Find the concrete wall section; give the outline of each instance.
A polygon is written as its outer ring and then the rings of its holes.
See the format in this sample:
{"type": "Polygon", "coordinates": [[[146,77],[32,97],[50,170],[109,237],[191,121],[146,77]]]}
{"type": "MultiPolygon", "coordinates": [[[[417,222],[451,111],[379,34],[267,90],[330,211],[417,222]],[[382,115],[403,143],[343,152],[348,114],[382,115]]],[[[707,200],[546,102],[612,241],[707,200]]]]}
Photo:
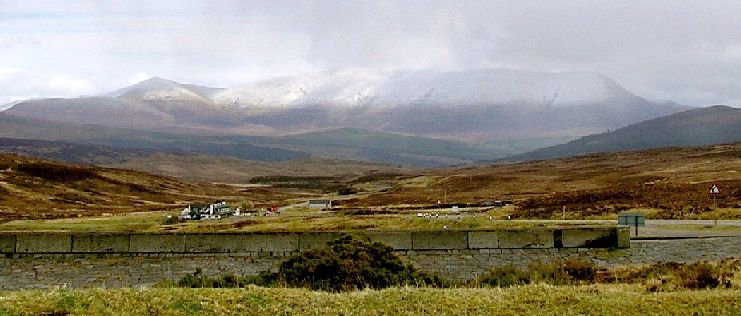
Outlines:
{"type": "MultiPolygon", "coordinates": [[[[133,234],[98,233],[80,234],[8,233],[0,235],[0,253],[212,253],[289,252],[304,251],[326,247],[327,243],[341,236],[344,232],[317,232],[315,233],[270,233],[152,234],[139,233],[133,234]]],[[[596,248],[623,248],[629,246],[629,232],[625,228],[611,228],[550,229],[478,231],[427,231],[405,232],[347,232],[368,237],[371,241],[382,242],[398,250],[442,250],[487,249],[596,248]]]]}
{"type": "Polygon", "coordinates": [[[617,247],[618,243],[618,234],[615,229],[595,228],[589,228],[585,229],[567,229],[561,230],[562,234],[562,247],[567,248],[604,248],[617,247]]]}
{"type": "Polygon", "coordinates": [[[468,249],[468,232],[462,231],[438,231],[434,232],[428,231],[411,232],[412,242],[412,250],[441,250],[464,249],[468,249]]]}
{"type": "Polygon", "coordinates": [[[20,234],[16,235],[16,242],[15,249],[16,253],[71,253],[72,249],[72,236],[67,234],[51,234],[39,233],[37,234],[20,234]]]}
{"type": "Polygon", "coordinates": [[[126,253],[130,251],[130,235],[114,234],[109,235],[101,234],[91,234],[87,235],[72,235],[72,253],[126,253]]]}
{"type": "Polygon", "coordinates": [[[473,249],[487,249],[500,248],[498,232],[494,231],[469,231],[468,234],[468,248],[473,249]]]}
{"type": "Polygon", "coordinates": [[[552,230],[502,230],[498,232],[499,248],[514,249],[539,248],[555,248],[554,238],[554,234],[552,230]]]}
{"type": "Polygon", "coordinates": [[[130,252],[135,253],[181,253],[185,252],[185,235],[150,234],[132,234],[130,237],[130,252]]]}
{"type": "Polygon", "coordinates": [[[13,253],[17,250],[15,250],[16,242],[16,235],[3,234],[1,235],[0,236],[0,253],[13,253]]]}
{"type": "Polygon", "coordinates": [[[318,249],[326,247],[328,243],[342,236],[342,233],[336,232],[332,232],[328,233],[305,233],[299,234],[299,251],[305,251],[314,249],[318,249]]]}
{"type": "Polygon", "coordinates": [[[243,245],[245,251],[256,252],[292,252],[299,251],[299,234],[286,234],[276,233],[274,234],[246,234],[241,236],[243,245]]]}
{"type": "Polygon", "coordinates": [[[362,235],[369,237],[371,241],[376,242],[380,242],[385,244],[397,250],[401,250],[412,249],[412,232],[366,232],[362,233],[362,235]]]}

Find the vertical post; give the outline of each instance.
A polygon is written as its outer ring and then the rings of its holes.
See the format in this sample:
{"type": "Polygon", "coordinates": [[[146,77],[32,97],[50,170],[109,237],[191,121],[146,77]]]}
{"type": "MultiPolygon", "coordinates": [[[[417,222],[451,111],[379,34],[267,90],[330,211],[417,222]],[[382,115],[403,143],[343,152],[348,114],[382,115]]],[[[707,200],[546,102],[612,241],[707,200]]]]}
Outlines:
{"type": "Polygon", "coordinates": [[[635,231],[635,235],[637,238],[638,234],[638,218],[637,215],[634,219],[635,231]]]}
{"type": "Polygon", "coordinates": [[[566,205],[562,206],[562,220],[565,220],[565,216],[566,206],[564,206],[566,205]]]}
{"type": "MultiPolygon", "coordinates": [[[[717,193],[713,192],[712,193],[714,205],[713,210],[716,211],[717,211],[717,203],[716,201],[717,193]]],[[[716,219],[714,221],[714,226],[717,226],[717,216],[716,219]]]]}

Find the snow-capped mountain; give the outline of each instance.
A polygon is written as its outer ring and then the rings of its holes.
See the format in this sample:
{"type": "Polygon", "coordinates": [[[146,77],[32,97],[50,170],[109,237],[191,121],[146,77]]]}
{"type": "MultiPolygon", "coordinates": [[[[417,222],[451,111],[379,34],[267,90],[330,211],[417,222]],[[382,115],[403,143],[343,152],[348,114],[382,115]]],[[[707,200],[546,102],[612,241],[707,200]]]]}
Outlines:
{"type": "Polygon", "coordinates": [[[483,142],[502,139],[552,137],[576,137],[620,127],[688,109],[672,103],[656,103],[635,96],[607,77],[592,73],[548,73],[498,69],[455,71],[415,70],[389,71],[349,68],[316,73],[279,77],[224,89],[184,84],[156,77],[110,93],[104,96],[66,99],[39,99],[20,102],[3,113],[55,121],[152,130],[182,130],[213,133],[268,134],[291,133],[350,127],[423,136],[483,142]]]}
{"type": "Polygon", "coordinates": [[[132,99],[146,101],[185,100],[194,101],[198,101],[210,103],[211,102],[207,95],[202,95],[192,89],[199,86],[190,86],[181,84],[170,80],[157,77],[153,77],[128,87],[117,90],[108,94],[108,96],[128,99],[132,99]]]}
{"type": "Polygon", "coordinates": [[[519,103],[560,107],[611,102],[625,102],[634,96],[610,79],[594,73],[546,73],[499,69],[487,69],[443,72],[428,70],[384,71],[350,68],[311,74],[274,78],[220,91],[213,96],[215,102],[226,105],[232,104],[242,107],[300,107],[312,105],[390,107],[421,104],[456,107],[519,103]]]}

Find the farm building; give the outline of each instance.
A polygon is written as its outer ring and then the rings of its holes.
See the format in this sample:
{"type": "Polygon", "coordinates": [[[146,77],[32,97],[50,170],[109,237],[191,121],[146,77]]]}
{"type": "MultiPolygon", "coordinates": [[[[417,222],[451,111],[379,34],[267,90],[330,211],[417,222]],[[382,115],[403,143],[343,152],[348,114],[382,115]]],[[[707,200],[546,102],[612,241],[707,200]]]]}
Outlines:
{"type": "Polygon", "coordinates": [[[190,206],[190,205],[182,210],[179,216],[180,219],[192,220],[215,219],[219,219],[223,217],[227,217],[235,215],[238,215],[239,210],[235,211],[225,202],[218,202],[210,205],[190,206]]]}
{"type": "Polygon", "coordinates": [[[327,208],[331,208],[332,206],[332,200],[326,200],[323,199],[319,200],[309,200],[308,203],[308,207],[311,208],[323,208],[321,209],[327,208]]]}

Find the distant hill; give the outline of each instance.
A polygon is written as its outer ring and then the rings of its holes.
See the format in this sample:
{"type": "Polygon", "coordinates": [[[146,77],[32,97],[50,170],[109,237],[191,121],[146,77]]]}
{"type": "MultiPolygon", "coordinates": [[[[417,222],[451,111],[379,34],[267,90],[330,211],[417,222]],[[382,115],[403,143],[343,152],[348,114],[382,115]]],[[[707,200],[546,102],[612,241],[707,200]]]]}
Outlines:
{"type": "Polygon", "coordinates": [[[0,137],[0,152],[20,154],[35,157],[72,163],[102,165],[121,163],[131,159],[147,156],[154,154],[156,151],[152,149],[132,149],[107,146],[69,143],[65,142],[21,139],[5,138],[0,137]]]}
{"type": "MultiPolygon", "coordinates": [[[[262,161],[278,161],[308,158],[308,153],[274,147],[256,145],[252,142],[233,140],[226,141],[215,137],[159,132],[152,131],[117,128],[88,124],[82,125],[9,115],[3,112],[0,116],[0,137],[6,138],[44,140],[78,144],[97,145],[139,150],[177,153],[194,153],[223,156],[228,156],[242,159],[262,161]]],[[[38,143],[41,147],[54,145],[58,149],[73,144],[60,144],[38,143]]],[[[95,159],[87,159],[83,161],[62,159],[63,161],[89,163],[95,163],[95,159]]],[[[77,148],[84,151],[97,150],[109,151],[113,149],[90,148],[84,149],[77,148]]],[[[38,157],[55,158],[42,155],[38,157]]]]}
{"type": "Polygon", "coordinates": [[[27,219],[42,219],[98,215],[107,214],[165,210],[170,211],[191,203],[199,203],[244,198],[243,194],[224,186],[185,182],[174,178],[157,176],[135,171],[66,164],[0,152],[0,220],[27,219]]]}
{"type": "Polygon", "coordinates": [[[514,152],[493,145],[481,144],[472,144],[463,142],[402,135],[391,133],[373,131],[355,128],[343,128],[295,135],[278,137],[261,137],[254,140],[270,146],[278,146],[308,152],[321,157],[337,157],[347,159],[399,165],[423,167],[441,167],[505,156],[514,152]]]}
{"type": "Polygon", "coordinates": [[[441,167],[483,160],[489,160],[517,153],[503,146],[487,144],[471,144],[463,142],[346,128],[286,136],[204,136],[106,127],[95,125],[81,125],[22,117],[0,113],[0,138],[31,139],[60,142],[64,143],[29,142],[25,148],[16,147],[11,151],[41,157],[79,163],[119,163],[123,161],[112,161],[110,156],[129,157],[141,157],[136,150],[148,153],[155,152],[224,156],[253,161],[283,161],[319,157],[418,167],[441,167]],[[95,145],[86,147],[74,144],[95,145]],[[94,157],[96,152],[101,157],[94,157]]]}
{"type": "Polygon", "coordinates": [[[731,143],[741,141],[741,109],[719,105],[709,107],[690,110],[642,122],[612,131],[588,136],[563,144],[540,149],[527,153],[509,157],[505,160],[520,161],[572,156],[591,153],[604,152],[610,152],[668,147],[672,146],[683,147],[699,146],[726,143],[731,143]]]}

